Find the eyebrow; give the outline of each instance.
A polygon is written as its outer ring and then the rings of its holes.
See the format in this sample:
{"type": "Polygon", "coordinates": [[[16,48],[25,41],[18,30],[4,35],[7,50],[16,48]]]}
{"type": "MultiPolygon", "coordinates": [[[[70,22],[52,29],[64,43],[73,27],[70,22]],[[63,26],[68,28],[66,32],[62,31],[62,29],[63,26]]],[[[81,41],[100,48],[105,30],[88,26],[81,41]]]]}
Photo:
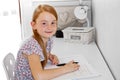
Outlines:
{"type": "MultiPolygon", "coordinates": [[[[48,22],[50,21],[44,20],[39,21],[42,22],[48,22]]],[[[53,20],[52,22],[55,21],[53,22],[57,22],[57,20],[53,20]]]]}

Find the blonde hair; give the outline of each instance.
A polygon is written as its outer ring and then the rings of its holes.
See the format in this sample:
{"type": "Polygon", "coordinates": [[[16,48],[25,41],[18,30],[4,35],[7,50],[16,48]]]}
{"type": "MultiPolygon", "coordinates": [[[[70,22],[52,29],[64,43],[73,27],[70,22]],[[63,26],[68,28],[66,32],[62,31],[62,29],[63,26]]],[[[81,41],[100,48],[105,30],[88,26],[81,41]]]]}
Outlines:
{"type": "MultiPolygon", "coordinates": [[[[52,14],[56,17],[56,20],[58,20],[57,12],[56,11],[52,6],[48,5],[44,5],[46,4],[42,5],[39,5],[35,10],[33,14],[32,21],[35,22],[37,21],[35,20],[39,17],[40,13],[44,12],[48,12],[52,14]]],[[[34,36],[34,37],[38,42],[43,50],[43,53],[45,60],[41,62],[44,69],[45,64],[46,65],[48,57],[47,59],[47,53],[46,48],[43,41],[41,37],[38,33],[37,30],[33,30],[34,36]]]]}

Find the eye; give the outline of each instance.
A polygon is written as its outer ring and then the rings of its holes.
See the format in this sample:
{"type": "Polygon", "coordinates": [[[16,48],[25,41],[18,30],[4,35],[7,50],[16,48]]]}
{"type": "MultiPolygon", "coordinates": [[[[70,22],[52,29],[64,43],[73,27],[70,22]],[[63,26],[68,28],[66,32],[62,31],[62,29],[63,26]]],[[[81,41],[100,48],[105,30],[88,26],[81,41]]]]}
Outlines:
{"type": "Polygon", "coordinates": [[[50,23],[53,24],[54,24],[54,22],[50,23]]]}
{"type": "Polygon", "coordinates": [[[57,23],[55,22],[50,23],[53,25],[57,23]]]}
{"type": "Polygon", "coordinates": [[[45,21],[43,24],[42,22],[42,25],[46,25],[45,21]]]}
{"type": "Polygon", "coordinates": [[[42,21],[41,26],[48,26],[48,23],[47,22],[43,22],[42,21]]]}

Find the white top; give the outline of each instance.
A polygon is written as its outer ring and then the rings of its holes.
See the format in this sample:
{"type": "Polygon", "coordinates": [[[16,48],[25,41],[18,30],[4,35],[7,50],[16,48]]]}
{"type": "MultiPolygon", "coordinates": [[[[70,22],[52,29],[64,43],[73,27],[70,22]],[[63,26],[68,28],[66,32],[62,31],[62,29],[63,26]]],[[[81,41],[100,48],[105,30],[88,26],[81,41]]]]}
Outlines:
{"type": "MultiPolygon", "coordinates": [[[[87,45],[86,43],[86,45],[82,44],[73,43],[65,42],[63,38],[54,38],[54,42],[53,46],[52,53],[57,55],[58,57],[58,58],[71,56],[74,55],[74,56],[77,55],[81,55],[85,57],[88,62],[89,63],[90,63],[93,68],[98,72],[102,75],[101,76],[92,78],[87,78],[84,80],[114,80],[114,79],[109,70],[102,56],[101,55],[101,54],[98,49],[95,43],[94,42],[90,44],[87,45]]],[[[59,80],[59,78],[56,79],[59,80]]],[[[62,80],[64,80],[63,78],[62,80]]]]}

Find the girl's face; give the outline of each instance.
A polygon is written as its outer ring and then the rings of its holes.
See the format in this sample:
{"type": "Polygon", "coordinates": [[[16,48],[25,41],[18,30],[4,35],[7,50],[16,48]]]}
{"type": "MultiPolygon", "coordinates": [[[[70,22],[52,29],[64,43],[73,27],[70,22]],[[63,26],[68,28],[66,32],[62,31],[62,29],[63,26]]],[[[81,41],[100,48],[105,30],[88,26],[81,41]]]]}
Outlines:
{"type": "Polygon", "coordinates": [[[56,17],[52,14],[48,12],[42,12],[42,14],[41,12],[39,16],[36,20],[36,22],[32,22],[31,24],[33,29],[36,30],[37,30],[38,33],[42,38],[47,39],[54,35],[57,29],[57,24],[56,17]]]}

